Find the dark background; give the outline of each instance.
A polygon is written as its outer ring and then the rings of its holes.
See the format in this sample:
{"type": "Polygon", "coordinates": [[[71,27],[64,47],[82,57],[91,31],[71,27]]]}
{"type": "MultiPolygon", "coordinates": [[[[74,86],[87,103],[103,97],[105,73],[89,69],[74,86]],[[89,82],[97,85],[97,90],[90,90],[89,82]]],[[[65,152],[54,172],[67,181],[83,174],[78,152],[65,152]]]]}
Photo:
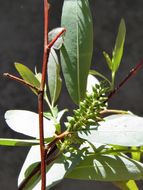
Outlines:
{"type": "MultiPolygon", "coordinates": [[[[42,61],[43,28],[43,5],[41,0],[0,0],[0,137],[15,138],[21,138],[25,137],[9,129],[6,125],[3,117],[6,110],[11,109],[24,109],[34,111],[37,109],[37,102],[36,97],[29,90],[13,81],[3,78],[2,74],[5,72],[16,74],[13,63],[18,62],[25,64],[34,71],[34,67],[37,66],[40,70],[42,61]]],[[[124,78],[131,68],[135,66],[143,57],[143,0],[124,0],[120,1],[114,0],[90,0],[91,9],[93,17],[94,29],[94,44],[93,67],[109,76],[109,73],[106,64],[102,55],[102,51],[105,50],[110,53],[114,46],[115,38],[121,17],[125,19],[127,30],[127,32],[124,55],[117,79],[117,83],[123,78],[124,78]]],[[[0,147],[0,189],[5,190],[17,190],[17,178],[29,148],[7,147],[0,147]]],[[[143,95],[143,70],[140,70],[135,77],[130,80],[118,93],[118,95],[114,96],[110,102],[110,107],[114,108],[131,110],[136,114],[143,116],[142,93],[143,95]]],[[[66,180],[52,189],[63,190],[68,188],[70,190],[76,190],[80,188],[94,190],[106,189],[115,190],[115,187],[107,183],[89,182],[72,180],[66,180]]],[[[62,5],[63,1],[51,0],[50,21],[50,29],[60,26],[60,18],[62,5]]],[[[63,90],[63,95],[59,101],[60,107],[73,107],[73,106],[64,87],[63,90]]]]}

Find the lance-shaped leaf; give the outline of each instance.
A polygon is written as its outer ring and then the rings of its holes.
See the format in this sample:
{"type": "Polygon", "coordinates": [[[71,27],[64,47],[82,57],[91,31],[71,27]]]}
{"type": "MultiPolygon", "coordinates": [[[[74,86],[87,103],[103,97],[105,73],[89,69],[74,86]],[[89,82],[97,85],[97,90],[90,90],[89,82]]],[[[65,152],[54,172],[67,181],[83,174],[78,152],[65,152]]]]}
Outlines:
{"type": "MultiPolygon", "coordinates": [[[[5,118],[6,122],[10,128],[17,132],[33,137],[37,138],[38,140],[39,136],[39,118],[38,114],[30,111],[22,110],[10,110],[5,113],[5,118]]],[[[47,141],[54,137],[55,132],[55,128],[52,121],[45,118],[44,119],[44,137],[47,138],[47,141]]]]}
{"type": "Polygon", "coordinates": [[[114,49],[113,51],[112,62],[112,71],[115,72],[117,71],[121,61],[123,53],[125,38],[126,32],[126,28],[124,19],[121,19],[121,21],[119,27],[117,36],[114,49]]]}
{"type": "Polygon", "coordinates": [[[61,90],[61,86],[62,82],[60,75],[60,67],[59,63],[58,58],[54,49],[52,48],[50,52],[48,63],[48,83],[50,94],[52,105],[53,105],[58,98],[61,90]]]}
{"type": "Polygon", "coordinates": [[[102,74],[95,70],[91,70],[90,69],[89,74],[100,77],[101,78],[107,82],[107,84],[108,82],[110,86],[111,84],[111,82],[102,74]]]}
{"type": "MultiPolygon", "coordinates": [[[[76,167],[79,162],[81,161],[82,157],[82,151],[78,153],[80,154],[75,155],[71,154],[67,155],[69,156],[64,156],[62,155],[46,167],[46,189],[50,189],[53,186],[60,182],[65,176],[68,173],[75,167],[76,167]]],[[[40,160],[40,148],[39,146],[35,146],[30,149],[30,150],[24,163],[19,176],[18,181],[18,185],[19,185],[29,176],[31,172],[34,168],[38,167],[40,160]]],[[[38,172],[33,175],[30,179],[26,185],[24,189],[26,190],[30,190],[30,189],[34,190],[38,190],[41,189],[41,185],[40,170],[40,166],[38,172]]]]}
{"type": "MultiPolygon", "coordinates": [[[[23,79],[27,82],[38,88],[40,87],[40,83],[34,74],[29,68],[24,65],[20,63],[15,63],[15,66],[17,70],[23,79]]],[[[35,90],[32,89],[33,92],[37,94],[35,90]]]]}
{"type": "Polygon", "coordinates": [[[107,144],[117,145],[124,146],[142,146],[143,144],[143,118],[132,114],[114,114],[116,115],[109,116],[104,119],[106,120],[99,123],[100,124],[99,127],[95,126],[93,126],[94,130],[92,130],[87,134],[79,132],[79,137],[80,137],[87,140],[92,143],[95,142],[107,144]]]}
{"type": "Polygon", "coordinates": [[[107,54],[104,50],[103,53],[103,55],[110,70],[112,70],[112,59],[111,61],[109,54],[108,56],[108,52],[107,54]]]}
{"type": "Polygon", "coordinates": [[[90,180],[109,181],[123,181],[132,179],[134,180],[138,180],[143,179],[143,164],[139,162],[135,161],[131,159],[126,156],[103,155],[102,155],[90,155],[92,156],[88,156],[82,161],[80,163],[75,169],[66,176],[68,178],[78,179],[85,180],[90,180]]]}
{"type": "Polygon", "coordinates": [[[0,145],[5,146],[30,146],[37,145],[41,142],[39,140],[29,139],[31,140],[27,139],[14,139],[0,138],[0,145]]]}
{"type": "Polygon", "coordinates": [[[68,91],[73,101],[77,104],[79,103],[82,98],[83,100],[86,90],[87,77],[88,75],[92,57],[93,47],[93,29],[91,15],[88,0],[65,0],[63,6],[62,16],[62,20],[61,23],[62,27],[66,28],[66,32],[64,40],[64,44],[61,49],[61,61],[63,73],[68,91]]]}

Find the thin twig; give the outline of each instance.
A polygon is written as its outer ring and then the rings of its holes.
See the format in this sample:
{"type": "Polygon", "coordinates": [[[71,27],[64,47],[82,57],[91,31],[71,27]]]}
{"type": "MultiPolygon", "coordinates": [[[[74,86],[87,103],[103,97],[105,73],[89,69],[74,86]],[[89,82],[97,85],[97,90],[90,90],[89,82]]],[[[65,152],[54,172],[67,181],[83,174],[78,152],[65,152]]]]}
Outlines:
{"type": "Polygon", "coordinates": [[[42,179],[41,186],[41,190],[45,190],[46,184],[46,164],[45,162],[47,150],[46,151],[44,141],[43,118],[43,104],[44,94],[44,90],[46,79],[47,70],[47,66],[50,50],[50,49],[56,41],[65,31],[65,29],[63,29],[48,45],[48,0],[44,0],[44,49],[43,56],[42,73],[42,78],[40,86],[40,92],[38,96],[38,104],[39,122],[39,127],[40,139],[40,143],[41,161],[41,181],[42,179]]]}
{"type": "Polygon", "coordinates": [[[41,163],[41,190],[45,190],[46,186],[46,154],[44,140],[44,133],[43,116],[43,105],[44,95],[44,91],[46,76],[47,68],[47,64],[49,53],[48,51],[47,53],[47,47],[46,49],[48,42],[48,0],[44,0],[44,48],[43,55],[42,72],[42,78],[40,86],[40,93],[38,95],[38,104],[39,122],[40,145],[41,163]]]}
{"type": "Polygon", "coordinates": [[[138,69],[139,71],[143,65],[143,60],[141,60],[136,66],[136,67],[132,69],[122,82],[108,95],[108,97],[107,102],[111,97],[112,99],[112,96],[116,94],[121,87],[133,76],[137,73],[138,69]]]}
{"type": "Polygon", "coordinates": [[[66,29],[64,27],[52,40],[49,44],[48,43],[47,49],[50,49],[52,47],[59,37],[63,35],[66,31],[66,29]]]}
{"type": "Polygon", "coordinates": [[[20,78],[15,76],[8,73],[4,73],[3,75],[7,77],[20,83],[26,86],[31,88],[32,90],[36,91],[37,95],[39,93],[39,89],[30,83],[20,78]]]}

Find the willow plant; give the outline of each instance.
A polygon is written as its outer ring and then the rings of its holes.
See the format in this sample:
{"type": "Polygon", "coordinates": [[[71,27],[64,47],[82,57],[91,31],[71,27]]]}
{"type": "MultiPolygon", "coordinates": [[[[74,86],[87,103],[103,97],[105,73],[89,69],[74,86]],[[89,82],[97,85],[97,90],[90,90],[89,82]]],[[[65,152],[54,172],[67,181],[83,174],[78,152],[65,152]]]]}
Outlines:
{"type": "Polygon", "coordinates": [[[49,32],[48,27],[49,18],[48,17],[49,5],[47,0],[43,0],[44,6],[44,40],[43,57],[42,72],[34,72],[24,65],[20,63],[15,63],[15,67],[22,78],[4,72],[5,76],[26,86],[37,96],[38,104],[38,113],[25,110],[10,110],[5,113],[5,118],[6,122],[10,128],[20,133],[33,137],[29,139],[12,139],[0,138],[0,145],[13,146],[30,146],[31,148],[22,167],[18,180],[18,190],[42,190],[49,189],[65,178],[69,178],[83,180],[94,180],[110,182],[120,189],[124,190],[128,189],[133,190],[139,189],[135,181],[143,179],[143,165],[141,162],[141,158],[143,150],[143,118],[134,114],[129,111],[112,109],[107,108],[109,105],[108,101],[121,87],[126,82],[142,67],[143,63],[142,61],[132,69],[119,85],[115,85],[115,78],[122,58],[126,33],[126,28],[124,18],[120,22],[113,52],[111,56],[103,50],[103,55],[111,73],[111,79],[106,78],[106,76],[95,70],[90,70],[93,51],[93,23],[88,0],[64,0],[61,19],[61,27],[56,28],[49,32]],[[67,89],[72,102],[76,104],[76,108],[72,112],[68,112],[69,107],[61,111],[58,105],[58,98],[61,93],[62,96],[61,85],[62,87],[61,71],[62,71],[67,89]],[[68,116],[63,117],[65,111],[68,116]],[[44,102],[47,104],[44,108],[44,102]]]}

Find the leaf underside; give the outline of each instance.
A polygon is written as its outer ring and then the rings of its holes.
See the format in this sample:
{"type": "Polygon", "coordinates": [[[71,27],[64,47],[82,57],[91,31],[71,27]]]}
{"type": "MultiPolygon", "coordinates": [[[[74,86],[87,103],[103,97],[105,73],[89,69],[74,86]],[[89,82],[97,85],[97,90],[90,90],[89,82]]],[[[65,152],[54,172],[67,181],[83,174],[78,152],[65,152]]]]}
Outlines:
{"type": "MultiPolygon", "coordinates": [[[[52,163],[46,167],[46,189],[49,189],[61,181],[65,176],[67,174],[75,167],[76,167],[81,160],[82,154],[79,153],[78,155],[70,154],[70,157],[66,157],[63,155],[61,155],[54,161],[52,163]]],[[[32,147],[28,154],[26,159],[19,176],[18,182],[19,186],[23,180],[29,176],[31,171],[39,164],[40,158],[40,148],[39,146],[36,146],[32,147]]],[[[41,189],[41,178],[39,174],[39,172],[37,172],[36,175],[33,176],[26,185],[24,189],[27,190],[37,190],[41,189]]]]}
{"type": "Polygon", "coordinates": [[[48,62],[48,75],[47,73],[48,79],[48,84],[52,103],[53,105],[58,98],[61,90],[62,79],[61,81],[60,74],[60,68],[58,58],[54,49],[51,49],[48,62]]]}
{"type": "Polygon", "coordinates": [[[99,127],[95,126],[93,126],[95,130],[88,131],[90,132],[86,134],[83,132],[79,132],[79,137],[87,140],[92,143],[94,142],[98,143],[115,145],[126,146],[131,146],[129,147],[136,146],[143,146],[143,118],[135,115],[133,114],[117,114],[109,116],[103,119],[105,119],[106,120],[99,123],[100,124],[99,127]]]}

